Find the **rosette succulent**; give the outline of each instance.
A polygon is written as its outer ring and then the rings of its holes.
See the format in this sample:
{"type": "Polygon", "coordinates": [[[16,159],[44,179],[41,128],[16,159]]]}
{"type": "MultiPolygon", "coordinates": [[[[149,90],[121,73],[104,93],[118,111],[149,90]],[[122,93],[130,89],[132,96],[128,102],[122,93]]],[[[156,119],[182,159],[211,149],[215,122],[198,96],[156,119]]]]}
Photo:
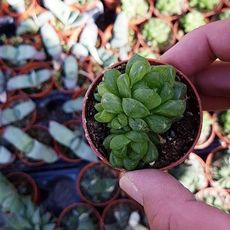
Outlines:
{"type": "Polygon", "coordinates": [[[197,10],[204,11],[210,11],[214,9],[220,2],[220,0],[190,0],[189,3],[190,7],[196,8],[197,10]]]}
{"type": "Polygon", "coordinates": [[[230,109],[219,113],[218,116],[218,122],[221,128],[222,133],[228,138],[230,139],[230,109]]]}
{"type": "Polygon", "coordinates": [[[228,8],[226,9],[218,15],[218,19],[222,20],[227,19],[229,19],[230,17],[230,9],[228,8]]]}
{"type": "Polygon", "coordinates": [[[179,15],[183,13],[184,6],[185,4],[185,0],[157,0],[155,6],[159,11],[162,15],[170,16],[175,15],[179,15]]]}
{"type": "Polygon", "coordinates": [[[95,121],[102,123],[106,123],[110,130],[110,134],[105,139],[103,144],[109,155],[110,163],[115,167],[123,168],[130,170],[137,168],[139,164],[143,163],[153,165],[158,157],[158,151],[155,144],[159,135],[169,130],[173,122],[181,118],[186,108],[186,102],[187,88],[185,84],[179,81],[176,77],[176,70],[171,65],[161,65],[151,66],[147,60],[139,55],[135,55],[130,59],[125,68],[125,73],[122,74],[118,69],[112,69],[108,70],[104,73],[104,77],[97,87],[97,91],[94,95],[97,102],[94,107],[98,111],[95,115],[95,121]]]}

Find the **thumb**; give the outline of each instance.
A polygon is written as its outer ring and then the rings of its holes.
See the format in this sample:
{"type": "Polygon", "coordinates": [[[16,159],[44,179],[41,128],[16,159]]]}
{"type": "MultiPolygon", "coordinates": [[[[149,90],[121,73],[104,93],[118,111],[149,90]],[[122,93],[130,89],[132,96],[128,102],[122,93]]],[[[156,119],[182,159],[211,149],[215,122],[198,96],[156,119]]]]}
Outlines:
{"type": "Polygon", "coordinates": [[[195,200],[194,196],[175,179],[171,176],[158,170],[150,169],[152,170],[142,170],[125,173],[120,180],[120,184],[121,188],[140,204],[143,205],[148,218],[151,229],[158,230],[208,230],[206,229],[213,230],[229,230],[230,222],[229,216],[216,209],[195,200]]]}

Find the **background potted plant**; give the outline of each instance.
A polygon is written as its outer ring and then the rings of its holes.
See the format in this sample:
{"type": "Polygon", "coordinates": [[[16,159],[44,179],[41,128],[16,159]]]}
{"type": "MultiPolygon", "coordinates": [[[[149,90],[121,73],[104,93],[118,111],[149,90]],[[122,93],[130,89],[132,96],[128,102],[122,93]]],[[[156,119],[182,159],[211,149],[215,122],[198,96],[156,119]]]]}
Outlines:
{"type": "Polygon", "coordinates": [[[207,176],[210,182],[213,187],[217,187],[225,189],[230,192],[230,150],[228,147],[224,147],[220,146],[221,147],[218,147],[209,154],[206,161],[206,170],[207,176]]]}
{"type": "Polygon", "coordinates": [[[90,145],[99,158],[108,164],[112,164],[113,167],[122,168],[129,170],[152,167],[165,169],[170,168],[182,162],[191,150],[198,138],[201,126],[201,114],[200,101],[194,88],[184,75],[171,66],[150,60],[148,61],[139,55],[135,55],[127,63],[125,61],[113,66],[107,71],[97,78],[86,93],[83,109],[83,114],[82,119],[85,132],[90,145]],[[183,153],[179,153],[179,149],[183,149],[183,153]],[[189,124],[185,121],[189,119],[189,124]],[[186,143],[186,139],[191,141],[186,143]],[[171,87],[175,86],[174,91],[171,87]],[[176,146],[172,143],[178,143],[176,146]],[[173,120],[175,124],[171,124],[173,120]]]}
{"type": "Polygon", "coordinates": [[[69,206],[64,209],[61,213],[58,219],[57,226],[64,230],[73,230],[77,228],[83,229],[102,230],[102,223],[100,215],[96,209],[92,206],[88,204],[82,203],[77,203],[69,206]]]}
{"type": "Polygon", "coordinates": [[[78,177],[77,186],[77,190],[80,195],[81,199],[93,205],[94,206],[104,206],[108,204],[118,196],[119,192],[118,176],[117,172],[108,166],[101,163],[91,163],[82,168],[80,173],[78,177]]]}
{"type": "Polygon", "coordinates": [[[16,158],[14,154],[3,145],[0,145],[0,169],[6,168],[7,167],[12,164],[15,160],[16,158]]]}

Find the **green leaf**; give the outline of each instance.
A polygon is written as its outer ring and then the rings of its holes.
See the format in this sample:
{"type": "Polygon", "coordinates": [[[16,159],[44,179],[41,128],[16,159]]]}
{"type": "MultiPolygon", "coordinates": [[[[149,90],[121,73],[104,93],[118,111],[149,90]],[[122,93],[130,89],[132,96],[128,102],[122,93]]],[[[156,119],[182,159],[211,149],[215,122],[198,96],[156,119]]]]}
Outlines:
{"type": "Polygon", "coordinates": [[[97,103],[96,105],[95,103],[95,108],[98,112],[102,112],[104,109],[101,103],[97,103]]]}
{"type": "Polygon", "coordinates": [[[161,103],[163,103],[173,98],[174,94],[173,88],[168,84],[170,83],[165,82],[163,88],[161,89],[160,96],[162,100],[161,103]]]}
{"type": "Polygon", "coordinates": [[[99,93],[94,93],[94,99],[99,102],[101,101],[101,97],[99,93]]]}
{"type": "Polygon", "coordinates": [[[126,115],[133,118],[140,118],[145,117],[150,114],[149,110],[140,102],[134,99],[130,98],[123,98],[122,103],[122,107],[126,115]]]}
{"type": "Polygon", "coordinates": [[[110,148],[113,150],[117,150],[122,149],[122,148],[130,143],[130,139],[127,138],[126,135],[122,134],[118,135],[115,135],[117,136],[113,137],[110,143],[110,148]]]}
{"type": "MultiPolygon", "coordinates": [[[[132,90],[133,91],[137,89],[150,89],[145,81],[141,81],[137,82],[137,83],[133,85],[132,90]]],[[[144,78],[145,80],[145,77],[144,78]]]]}
{"type": "Polygon", "coordinates": [[[117,85],[117,80],[121,73],[116,69],[110,69],[112,70],[107,70],[104,74],[104,82],[107,89],[112,93],[116,95],[119,95],[117,85]]]}
{"type": "Polygon", "coordinates": [[[106,112],[108,111],[103,110],[103,111],[96,114],[95,115],[94,117],[96,121],[100,122],[101,123],[107,123],[111,121],[113,120],[111,119],[113,119],[115,115],[112,113],[106,112]]]}
{"type": "Polygon", "coordinates": [[[125,72],[128,74],[129,74],[131,68],[134,63],[138,61],[146,61],[146,59],[141,56],[137,54],[135,54],[128,62],[126,66],[125,72]]]}
{"type": "Polygon", "coordinates": [[[115,129],[111,128],[110,133],[113,134],[124,134],[127,132],[122,129],[115,129]]]}
{"type": "Polygon", "coordinates": [[[133,151],[139,155],[141,160],[146,154],[148,149],[148,142],[146,141],[144,142],[131,142],[130,145],[133,151]]]}
{"type": "Polygon", "coordinates": [[[131,86],[138,82],[149,72],[151,67],[148,61],[146,60],[144,61],[138,61],[133,64],[130,70],[129,75],[131,82],[131,86]]]}
{"type": "Polygon", "coordinates": [[[113,153],[110,153],[109,160],[112,166],[116,168],[122,168],[123,166],[123,159],[121,158],[116,157],[113,153]]]}
{"type": "Polygon", "coordinates": [[[160,73],[156,72],[155,72],[151,70],[150,72],[145,75],[144,80],[148,86],[148,87],[152,89],[156,89],[160,90],[163,86],[164,82],[162,76],[161,78],[160,73]]]}
{"type": "Polygon", "coordinates": [[[148,146],[148,150],[146,155],[144,159],[143,159],[145,163],[151,163],[155,162],[158,158],[159,154],[157,149],[155,145],[151,142],[149,142],[148,146]]]}
{"type": "Polygon", "coordinates": [[[131,131],[129,132],[127,132],[126,135],[127,138],[134,142],[145,142],[149,139],[147,134],[145,132],[131,131]]]}
{"type": "Polygon", "coordinates": [[[152,132],[151,131],[148,135],[151,142],[152,142],[156,145],[159,145],[160,143],[160,138],[158,134],[152,132]]]}
{"type": "Polygon", "coordinates": [[[127,152],[127,146],[125,146],[121,149],[117,150],[112,150],[113,155],[116,157],[120,158],[124,158],[126,156],[127,152]]]}
{"type": "Polygon", "coordinates": [[[110,93],[110,92],[106,87],[104,82],[100,82],[98,86],[97,87],[98,93],[101,97],[106,93],[110,93]]]}
{"type": "Polygon", "coordinates": [[[123,166],[124,164],[125,169],[130,170],[128,171],[136,169],[139,163],[139,161],[135,161],[131,159],[127,158],[126,157],[123,161],[123,166]]]}
{"type": "Polygon", "coordinates": [[[110,143],[112,139],[112,138],[116,136],[115,134],[111,134],[105,138],[103,142],[103,145],[107,150],[110,149],[110,143]]]}
{"type": "Polygon", "coordinates": [[[183,100],[170,100],[165,103],[161,105],[152,111],[154,112],[154,113],[168,117],[178,117],[182,115],[185,111],[186,107],[186,102],[183,100]]]}
{"type": "Polygon", "coordinates": [[[172,98],[177,99],[184,99],[187,93],[187,87],[184,83],[176,81],[174,87],[174,97],[172,98]]]}
{"type": "Polygon", "coordinates": [[[123,113],[120,114],[119,113],[117,117],[120,123],[121,123],[123,127],[128,125],[128,120],[127,116],[123,113]]]}
{"type": "Polygon", "coordinates": [[[151,115],[147,117],[146,116],[145,120],[152,131],[156,133],[163,133],[167,131],[169,129],[170,129],[172,123],[171,120],[163,116],[155,115],[151,115]]]}
{"type": "Polygon", "coordinates": [[[121,129],[123,127],[121,123],[119,121],[117,117],[116,117],[112,120],[111,124],[111,128],[116,129],[121,129]]]}
{"type": "Polygon", "coordinates": [[[115,95],[111,93],[105,93],[102,97],[101,103],[104,109],[108,112],[117,114],[123,112],[121,103],[121,99],[115,95]]]}
{"type": "Polygon", "coordinates": [[[131,97],[131,93],[130,80],[129,76],[127,74],[123,74],[119,76],[117,80],[117,85],[120,96],[123,97],[127,98],[131,97]]]}
{"type": "Polygon", "coordinates": [[[143,119],[135,118],[137,119],[131,118],[129,118],[129,126],[135,131],[148,131],[149,129],[147,124],[143,119]]]}
{"type": "Polygon", "coordinates": [[[154,90],[150,89],[136,89],[133,93],[133,98],[141,102],[142,103],[150,110],[160,105],[161,103],[161,98],[154,90]]]}
{"type": "Polygon", "coordinates": [[[129,149],[127,156],[124,158],[127,158],[133,160],[134,162],[139,161],[143,158],[142,155],[130,150],[129,149]]]}

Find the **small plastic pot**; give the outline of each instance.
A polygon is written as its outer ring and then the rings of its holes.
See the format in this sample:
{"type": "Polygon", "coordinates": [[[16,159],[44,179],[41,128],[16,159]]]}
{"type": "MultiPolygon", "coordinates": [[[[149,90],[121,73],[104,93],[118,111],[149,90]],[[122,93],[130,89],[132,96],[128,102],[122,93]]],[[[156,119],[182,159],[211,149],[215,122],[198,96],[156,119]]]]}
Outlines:
{"type": "Polygon", "coordinates": [[[230,146],[228,147],[220,146],[216,148],[211,152],[210,152],[206,160],[206,174],[209,181],[211,185],[212,186],[217,188],[224,189],[228,192],[230,193],[230,189],[226,189],[219,186],[213,178],[212,173],[212,164],[216,155],[221,153],[222,151],[227,150],[230,146]]]}
{"type": "MultiPolygon", "coordinates": [[[[54,148],[55,150],[58,154],[61,159],[66,162],[71,163],[78,163],[82,162],[82,159],[75,157],[77,158],[71,158],[70,156],[66,155],[65,151],[66,147],[63,146],[58,143],[59,142],[54,141],[54,148]]],[[[79,120],[70,120],[64,123],[64,124],[66,127],[71,129],[71,127],[79,126],[81,129],[81,121],[79,120]]],[[[69,151],[71,151],[70,149],[69,151]]]]}
{"type": "Polygon", "coordinates": [[[89,203],[94,206],[102,207],[108,205],[112,201],[117,198],[120,192],[118,181],[119,176],[117,172],[110,167],[99,162],[97,163],[90,163],[88,164],[84,167],[81,170],[77,180],[77,192],[80,196],[81,199],[86,202],[89,203]],[[107,168],[108,171],[110,171],[106,173],[105,171],[103,172],[107,175],[103,175],[104,177],[108,177],[110,172],[111,175],[110,176],[114,178],[117,178],[117,185],[112,193],[110,198],[107,200],[100,202],[95,202],[91,199],[87,197],[86,192],[82,190],[81,186],[81,182],[83,179],[86,172],[91,169],[95,169],[96,171],[97,167],[99,171],[101,167],[102,168],[107,168]]]}
{"type": "MultiPolygon", "coordinates": [[[[118,199],[113,201],[108,205],[107,205],[103,211],[102,216],[102,221],[105,227],[107,223],[110,224],[113,219],[115,219],[113,211],[114,208],[118,207],[123,205],[126,206],[130,207],[131,210],[136,212],[136,210],[141,217],[143,223],[142,224],[147,226],[145,227],[148,227],[144,220],[145,214],[143,208],[136,202],[130,199],[118,199]]],[[[128,222],[127,220],[127,224],[128,226],[128,222]]]]}
{"type": "MultiPolygon", "coordinates": [[[[97,77],[88,89],[84,98],[82,114],[82,120],[86,138],[87,139],[90,146],[97,156],[100,159],[106,164],[111,165],[108,160],[105,153],[101,150],[99,150],[100,148],[100,143],[96,143],[93,139],[93,137],[91,133],[92,128],[88,126],[88,120],[89,114],[92,115],[89,111],[90,106],[94,100],[94,96],[93,95],[97,87],[97,86],[102,80],[104,73],[103,73],[97,77]]],[[[178,165],[183,162],[187,158],[189,154],[193,149],[198,140],[201,131],[202,123],[202,112],[201,101],[198,94],[196,89],[187,76],[184,75],[181,71],[177,70],[176,71],[177,73],[181,78],[186,85],[189,86],[191,94],[192,94],[195,99],[196,102],[195,102],[197,110],[197,114],[199,114],[199,125],[197,128],[197,132],[194,137],[194,141],[189,148],[180,159],[173,162],[166,166],[159,168],[162,170],[168,170],[178,165]]],[[[123,61],[118,63],[111,66],[110,69],[114,68],[118,68],[122,66],[126,65],[127,61],[123,61]]],[[[148,59],[151,65],[155,65],[164,64],[166,64],[162,62],[154,59],[148,59]]],[[[104,128],[100,127],[101,128],[97,127],[97,130],[100,130],[101,132],[105,132],[104,128]]],[[[117,169],[117,170],[124,171],[124,169],[118,168],[117,169]]],[[[93,119],[92,122],[90,123],[93,123],[93,119]]]]}
{"type": "Polygon", "coordinates": [[[87,209],[91,211],[93,216],[98,223],[98,227],[97,230],[103,230],[103,226],[100,214],[98,212],[94,207],[88,204],[84,203],[75,203],[67,207],[63,210],[59,216],[58,220],[57,221],[57,227],[63,230],[68,230],[67,226],[65,227],[62,226],[62,223],[64,219],[69,213],[73,209],[78,207],[82,207],[87,209]]]}
{"type": "Polygon", "coordinates": [[[7,178],[15,187],[18,191],[20,195],[26,196],[30,195],[32,199],[33,202],[37,204],[39,201],[40,196],[38,187],[36,183],[32,177],[30,175],[23,172],[14,172],[7,174],[7,178]],[[30,191],[21,191],[20,193],[20,187],[26,187],[28,188],[26,189],[30,191]]]}
{"type": "Polygon", "coordinates": [[[214,113],[213,116],[213,126],[215,134],[218,136],[223,143],[230,144],[230,138],[226,135],[224,134],[220,125],[218,121],[218,113],[214,113]]]}

